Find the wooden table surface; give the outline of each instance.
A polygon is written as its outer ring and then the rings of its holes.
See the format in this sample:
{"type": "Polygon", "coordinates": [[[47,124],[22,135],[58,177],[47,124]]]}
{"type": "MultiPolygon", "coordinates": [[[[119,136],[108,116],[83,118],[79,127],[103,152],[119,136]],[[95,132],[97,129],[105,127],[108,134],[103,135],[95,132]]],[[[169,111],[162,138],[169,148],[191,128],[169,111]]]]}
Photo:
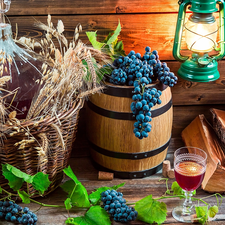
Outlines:
{"type": "MultiPolygon", "coordinates": [[[[150,177],[142,179],[135,179],[125,180],[116,178],[111,181],[101,181],[97,180],[97,176],[98,172],[94,167],[91,161],[90,157],[78,157],[74,158],[71,158],[70,163],[71,166],[78,179],[80,180],[87,190],[89,194],[96,188],[103,186],[111,186],[125,182],[126,184],[118,190],[124,194],[124,198],[129,202],[135,202],[151,194],[153,195],[153,198],[159,197],[164,194],[166,190],[165,181],[158,181],[162,176],[160,172],[150,177]]],[[[38,220],[38,225],[63,225],[68,215],[65,209],[46,208],[42,208],[37,212],[38,220]]],[[[66,198],[66,193],[63,192],[61,188],[57,188],[54,192],[43,198],[38,198],[39,201],[48,204],[56,204],[63,205],[63,202],[66,198]]],[[[183,200],[180,200],[176,198],[171,199],[163,200],[167,205],[168,214],[167,215],[167,219],[164,224],[181,225],[182,223],[177,222],[172,216],[171,212],[174,207],[182,203],[183,200]]],[[[225,200],[221,207],[221,209],[217,217],[211,222],[209,222],[209,225],[225,225],[225,200]]],[[[200,198],[211,195],[201,190],[197,190],[197,197],[200,198]]],[[[34,211],[39,209],[38,205],[32,203],[27,206],[34,211]]],[[[138,225],[142,225],[147,224],[140,221],[133,221],[128,224],[138,225]]],[[[210,198],[206,201],[212,204],[216,204],[216,198],[210,198]]],[[[82,215],[83,212],[71,212],[70,215],[73,216],[82,215]]],[[[1,221],[0,224],[8,225],[12,225],[12,223],[4,221],[1,221]]],[[[111,224],[116,225],[122,224],[114,221],[111,224]]],[[[171,185],[174,180],[170,179],[168,183],[171,185]]]]}

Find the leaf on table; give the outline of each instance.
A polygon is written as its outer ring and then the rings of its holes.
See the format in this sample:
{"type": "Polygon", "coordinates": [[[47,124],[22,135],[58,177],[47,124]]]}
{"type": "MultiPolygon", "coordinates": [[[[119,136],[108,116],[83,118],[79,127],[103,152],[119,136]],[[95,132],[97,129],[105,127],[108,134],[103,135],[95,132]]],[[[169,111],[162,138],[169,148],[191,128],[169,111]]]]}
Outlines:
{"type": "Polygon", "coordinates": [[[71,194],[76,184],[75,183],[73,180],[69,180],[67,181],[60,186],[63,190],[69,194],[71,194]]]}
{"type": "Polygon", "coordinates": [[[160,202],[152,198],[152,195],[150,195],[146,197],[135,203],[135,209],[138,213],[138,215],[137,219],[150,224],[154,223],[161,224],[166,220],[167,212],[167,208],[165,203],[164,202],[160,202]]]}
{"type": "Polygon", "coordinates": [[[215,217],[215,216],[218,212],[219,211],[218,206],[214,205],[215,206],[210,207],[208,211],[208,216],[212,218],[215,217]]]}
{"type": "Polygon", "coordinates": [[[86,212],[85,216],[72,218],[68,218],[66,221],[67,224],[84,225],[111,225],[110,217],[108,213],[102,208],[99,206],[93,206],[86,212]]]}
{"type": "Polygon", "coordinates": [[[80,225],[89,225],[87,221],[86,221],[84,216],[80,216],[82,217],[78,217],[72,218],[73,217],[66,218],[68,219],[64,222],[67,224],[80,225]]]}
{"type": "Polygon", "coordinates": [[[24,181],[24,179],[22,178],[20,178],[16,176],[10,171],[7,169],[7,165],[6,164],[2,164],[2,173],[5,178],[10,182],[8,183],[10,187],[11,188],[15,191],[19,190],[21,188],[24,181]]]}
{"type": "Polygon", "coordinates": [[[208,218],[208,207],[206,206],[195,206],[196,213],[198,220],[199,223],[204,224],[205,224],[208,218]]]}
{"type": "Polygon", "coordinates": [[[63,169],[64,173],[73,180],[76,184],[80,183],[80,182],[77,178],[73,172],[73,171],[69,165],[67,168],[63,169]]]}
{"type": "Polygon", "coordinates": [[[125,184],[125,182],[117,185],[115,185],[111,188],[114,190],[118,190],[117,189],[124,186],[125,184]]]}
{"type": "Polygon", "coordinates": [[[25,204],[29,204],[30,202],[30,196],[24,191],[22,191],[18,190],[18,194],[22,200],[23,203],[25,204]]]}
{"type": "Polygon", "coordinates": [[[89,202],[87,190],[85,188],[80,182],[77,184],[72,180],[68,180],[70,181],[66,181],[61,187],[64,191],[68,193],[68,197],[71,199],[71,203],[73,206],[82,207],[90,207],[90,202],[89,202]]]}
{"type": "Polygon", "coordinates": [[[80,207],[90,207],[90,202],[88,198],[88,194],[86,188],[80,183],[81,184],[77,184],[75,189],[72,194],[71,196],[70,194],[71,201],[73,206],[80,207]]]}
{"type": "Polygon", "coordinates": [[[7,170],[14,174],[16,177],[24,179],[24,181],[28,183],[32,183],[33,177],[30,175],[25,173],[13,166],[9,164],[3,164],[6,165],[7,170]]]}
{"type": "Polygon", "coordinates": [[[43,172],[39,172],[33,176],[33,179],[32,184],[35,190],[40,191],[42,195],[43,193],[44,195],[44,193],[48,188],[51,183],[48,178],[49,175],[47,174],[41,173],[43,172]]]}
{"type": "Polygon", "coordinates": [[[121,187],[125,185],[125,183],[122,183],[118,185],[114,185],[113,187],[101,187],[97,189],[95,190],[97,191],[95,191],[90,194],[89,195],[89,199],[91,203],[91,204],[95,205],[99,204],[99,203],[101,199],[101,193],[107,190],[116,190],[121,187]]]}
{"type": "Polygon", "coordinates": [[[99,203],[101,199],[101,193],[109,189],[109,187],[103,187],[99,188],[95,191],[90,194],[88,195],[90,196],[88,196],[91,203],[91,204],[95,205],[99,204],[99,203]]]}
{"type": "Polygon", "coordinates": [[[106,44],[104,43],[98,42],[97,39],[97,31],[93,32],[86,32],[86,34],[93,47],[98,50],[99,50],[106,44]]]}
{"type": "Polygon", "coordinates": [[[64,202],[66,209],[66,210],[70,210],[72,208],[71,199],[69,198],[67,198],[64,202]]]}

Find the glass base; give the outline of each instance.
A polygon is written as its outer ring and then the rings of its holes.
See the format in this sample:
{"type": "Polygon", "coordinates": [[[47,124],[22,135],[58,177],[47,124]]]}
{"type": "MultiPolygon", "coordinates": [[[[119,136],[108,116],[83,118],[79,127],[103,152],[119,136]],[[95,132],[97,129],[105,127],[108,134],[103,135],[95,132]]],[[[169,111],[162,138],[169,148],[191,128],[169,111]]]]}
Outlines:
{"type": "Polygon", "coordinates": [[[195,207],[189,208],[187,213],[187,210],[186,213],[183,206],[179,206],[175,208],[174,208],[172,212],[172,216],[178,221],[186,223],[192,223],[193,221],[193,215],[197,214],[195,212],[195,207]]]}

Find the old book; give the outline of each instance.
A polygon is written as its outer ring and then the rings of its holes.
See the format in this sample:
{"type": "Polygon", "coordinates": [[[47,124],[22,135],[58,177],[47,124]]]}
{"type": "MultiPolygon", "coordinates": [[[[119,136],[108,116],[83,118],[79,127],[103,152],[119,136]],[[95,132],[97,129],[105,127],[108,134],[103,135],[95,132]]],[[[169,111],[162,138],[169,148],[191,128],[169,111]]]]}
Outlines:
{"type": "Polygon", "coordinates": [[[204,150],[208,154],[206,171],[204,179],[202,183],[202,189],[206,191],[215,193],[216,192],[221,193],[225,193],[225,155],[222,149],[220,141],[211,125],[209,124],[204,115],[199,115],[183,130],[181,135],[184,142],[186,146],[191,146],[200,148],[204,150]]]}

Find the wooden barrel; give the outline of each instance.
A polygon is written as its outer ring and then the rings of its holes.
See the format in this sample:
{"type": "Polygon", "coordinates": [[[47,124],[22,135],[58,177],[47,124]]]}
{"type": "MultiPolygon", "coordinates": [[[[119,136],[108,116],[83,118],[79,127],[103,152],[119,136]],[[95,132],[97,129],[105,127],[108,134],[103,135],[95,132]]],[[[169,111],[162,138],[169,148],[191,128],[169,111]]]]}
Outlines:
{"type": "Polygon", "coordinates": [[[120,86],[107,83],[104,93],[92,95],[87,103],[87,134],[90,144],[92,157],[99,170],[108,171],[113,172],[115,177],[124,178],[143,178],[154,174],[162,168],[162,163],[166,156],[171,136],[173,114],[172,103],[172,96],[170,88],[160,83],[149,85],[150,87],[154,87],[162,91],[161,99],[162,103],[153,107],[151,111],[152,115],[152,129],[148,137],[141,140],[135,137],[134,133],[133,133],[135,118],[132,113],[130,107],[132,100],[132,95],[133,87],[127,86],[120,86]]]}

